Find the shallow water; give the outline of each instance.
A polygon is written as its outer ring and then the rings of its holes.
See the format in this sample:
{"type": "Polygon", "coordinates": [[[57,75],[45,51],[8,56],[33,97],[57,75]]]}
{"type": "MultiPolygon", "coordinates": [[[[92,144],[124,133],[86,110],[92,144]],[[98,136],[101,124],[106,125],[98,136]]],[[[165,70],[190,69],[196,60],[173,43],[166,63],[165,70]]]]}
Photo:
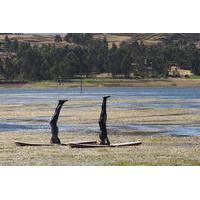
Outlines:
{"type": "MultiPolygon", "coordinates": [[[[165,88],[136,88],[122,87],[108,88],[100,87],[98,88],[85,88],[81,94],[79,88],[61,89],[57,88],[43,89],[0,89],[0,101],[1,105],[0,110],[5,105],[19,106],[42,105],[45,107],[55,107],[58,99],[68,99],[74,102],[82,100],[84,104],[76,105],[76,109],[85,109],[98,106],[101,104],[101,97],[105,95],[112,95],[112,102],[109,103],[109,108],[131,109],[157,108],[162,109],[172,108],[179,109],[185,108],[186,109],[195,109],[195,113],[200,112],[200,88],[195,87],[179,88],[165,88]],[[99,104],[88,104],[86,103],[93,100],[99,100],[99,104]]],[[[108,124],[108,129],[115,131],[124,131],[128,130],[149,131],[161,132],[165,134],[190,135],[200,135],[200,126],[197,124],[173,125],[129,124],[108,124]]],[[[25,130],[31,132],[49,132],[49,127],[48,122],[50,118],[48,117],[49,116],[37,119],[31,118],[25,120],[21,118],[17,119],[11,119],[4,116],[0,116],[0,132],[7,131],[15,131],[22,132],[25,130]]],[[[98,124],[59,124],[60,131],[65,131],[89,133],[95,133],[99,131],[98,124]]]]}

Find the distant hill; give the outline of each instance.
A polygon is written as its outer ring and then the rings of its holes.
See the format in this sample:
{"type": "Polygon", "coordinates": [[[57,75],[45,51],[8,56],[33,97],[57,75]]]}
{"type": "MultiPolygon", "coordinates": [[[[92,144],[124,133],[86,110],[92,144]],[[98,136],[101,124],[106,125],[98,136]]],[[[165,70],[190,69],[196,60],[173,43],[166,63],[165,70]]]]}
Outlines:
{"type": "MultiPolygon", "coordinates": [[[[93,38],[96,39],[102,39],[106,38],[110,47],[114,42],[117,46],[118,45],[122,42],[131,42],[139,40],[144,42],[143,43],[146,45],[154,45],[159,43],[166,42],[166,41],[171,42],[179,40],[183,40],[188,42],[192,42],[196,44],[199,44],[200,40],[200,33],[95,33],[97,34],[93,34],[93,38]]],[[[55,34],[53,33],[48,33],[50,34],[44,33],[40,33],[36,34],[7,34],[10,39],[12,40],[16,39],[20,42],[29,42],[33,45],[51,44],[55,44],[62,47],[66,45],[66,44],[71,45],[73,45],[64,41],[57,43],[56,44],[54,40],[55,34]]],[[[5,38],[6,34],[0,34],[0,44],[5,38]]],[[[65,33],[64,35],[62,32],[61,37],[64,37],[65,33]]]]}
{"type": "Polygon", "coordinates": [[[94,35],[94,38],[99,39],[106,37],[110,45],[114,42],[115,43],[118,45],[122,42],[131,42],[139,40],[144,42],[143,43],[146,45],[153,45],[164,42],[173,42],[179,40],[183,40],[186,42],[191,42],[196,44],[199,45],[200,39],[200,33],[117,33],[111,34],[113,33],[110,34],[98,34],[94,35]]]}
{"type": "MultiPolygon", "coordinates": [[[[108,42],[109,47],[110,49],[113,43],[114,43],[118,46],[123,42],[132,43],[130,42],[137,41],[141,41],[146,45],[154,45],[165,42],[172,43],[179,40],[186,42],[194,43],[199,49],[200,47],[200,33],[95,33],[97,34],[93,34],[93,39],[96,40],[100,39],[101,40],[105,38],[106,38],[108,42]]],[[[67,45],[73,46],[77,46],[77,44],[64,41],[64,37],[66,34],[62,33],[60,34],[63,39],[63,41],[61,42],[55,42],[54,39],[56,34],[59,34],[57,33],[40,33],[36,34],[36,33],[32,34],[32,33],[28,34],[18,33],[19,34],[13,33],[1,33],[0,36],[0,58],[6,56],[4,49],[5,36],[7,35],[11,41],[17,39],[19,43],[20,42],[28,42],[32,45],[36,45],[40,46],[45,44],[50,45],[55,45],[59,47],[64,47],[67,45]]]]}
{"type": "Polygon", "coordinates": [[[112,73],[113,78],[119,76],[127,78],[134,77],[138,78],[153,77],[166,77],[168,67],[173,65],[190,70],[196,75],[200,75],[200,49],[194,47],[200,47],[200,34],[172,33],[94,33],[90,34],[78,33],[60,34],[56,33],[20,34],[14,34],[8,33],[6,34],[0,34],[0,71],[5,78],[10,79],[18,78],[26,80],[45,80],[56,79],[67,76],[74,77],[83,73],[88,77],[95,73],[112,73]],[[108,50],[106,39],[108,42],[110,49],[113,43],[121,47],[108,50]],[[39,48],[44,45],[49,46],[39,48]],[[21,42],[27,42],[27,45],[21,42]],[[57,48],[54,49],[54,44],[57,48]]]}

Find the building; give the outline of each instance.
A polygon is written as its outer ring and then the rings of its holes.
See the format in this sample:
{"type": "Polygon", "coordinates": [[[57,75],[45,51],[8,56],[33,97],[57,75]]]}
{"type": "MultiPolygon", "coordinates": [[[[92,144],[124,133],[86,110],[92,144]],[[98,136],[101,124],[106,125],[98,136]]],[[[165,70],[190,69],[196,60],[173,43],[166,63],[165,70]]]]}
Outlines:
{"type": "Polygon", "coordinates": [[[193,75],[191,71],[192,70],[181,69],[181,67],[175,66],[170,66],[168,70],[168,76],[171,77],[177,77],[186,78],[191,76],[192,75],[193,75]]]}

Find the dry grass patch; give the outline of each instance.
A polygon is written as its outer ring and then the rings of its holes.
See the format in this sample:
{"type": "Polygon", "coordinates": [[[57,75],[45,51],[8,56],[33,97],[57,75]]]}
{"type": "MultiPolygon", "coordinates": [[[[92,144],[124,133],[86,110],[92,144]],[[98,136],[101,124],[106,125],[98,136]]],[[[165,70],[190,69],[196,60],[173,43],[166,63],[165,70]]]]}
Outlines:
{"type": "MultiPolygon", "coordinates": [[[[200,165],[200,159],[199,155],[200,151],[200,137],[183,137],[161,136],[147,136],[121,135],[110,135],[111,140],[113,143],[117,142],[134,141],[139,140],[143,142],[142,146],[132,147],[113,148],[95,149],[72,149],[69,147],[63,146],[41,147],[16,147],[14,143],[17,140],[29,142],[48,143],[49,141],[49,135],[47,134],[9,133],[0,133],[0,165],[52,165],[125,165],[200,165]]],[[[87,134],[72,134],[61,134],[61,140],[65,143],[70,141],[85,140],[93,140],[97,139],[97,135],[87,134]]]]}

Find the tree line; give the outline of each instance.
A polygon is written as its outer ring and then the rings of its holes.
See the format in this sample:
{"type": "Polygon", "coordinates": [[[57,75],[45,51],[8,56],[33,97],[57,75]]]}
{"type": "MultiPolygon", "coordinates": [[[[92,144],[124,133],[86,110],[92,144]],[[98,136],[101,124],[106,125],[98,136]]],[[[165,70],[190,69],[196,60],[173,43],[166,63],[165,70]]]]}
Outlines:
{"type": "Polygon", "coordinates": [[[93,39],[92,34],[71,33],[66,35],[63,39],[60,35],[55,35],[55,45],[32,45],[29,43],[23,42],[19,42],[16,40],[10,40],[7,35],[3,44],[1,44],[0,48],[4,53],[5,56],[0,58],[0,74],[6,79],[12,80],[13,79],[33,81],[50,80],[57,80],[60,78],[73,78],[79,75],[84,75],[88,77],[93,74],[104,73],[111,73],[114,78],[119,77],[130,78],[167,77],[167,70],[170,65],[175,65],[180,66],[185,69],[190,69],[195,74],[200,75],[200,49],[197,48],[194,43],[186,40],[170,41],[168,40],[158,44],[150,46],[144,45],[142,41],[127,42],[123,42],[118,46],[113,43],[111,48],[108,47],[108,43],[105,37],[103,40],[93,39]],[[57,43],[62,41],[66,41],[65,47],[60,47],[57,43]]]}

